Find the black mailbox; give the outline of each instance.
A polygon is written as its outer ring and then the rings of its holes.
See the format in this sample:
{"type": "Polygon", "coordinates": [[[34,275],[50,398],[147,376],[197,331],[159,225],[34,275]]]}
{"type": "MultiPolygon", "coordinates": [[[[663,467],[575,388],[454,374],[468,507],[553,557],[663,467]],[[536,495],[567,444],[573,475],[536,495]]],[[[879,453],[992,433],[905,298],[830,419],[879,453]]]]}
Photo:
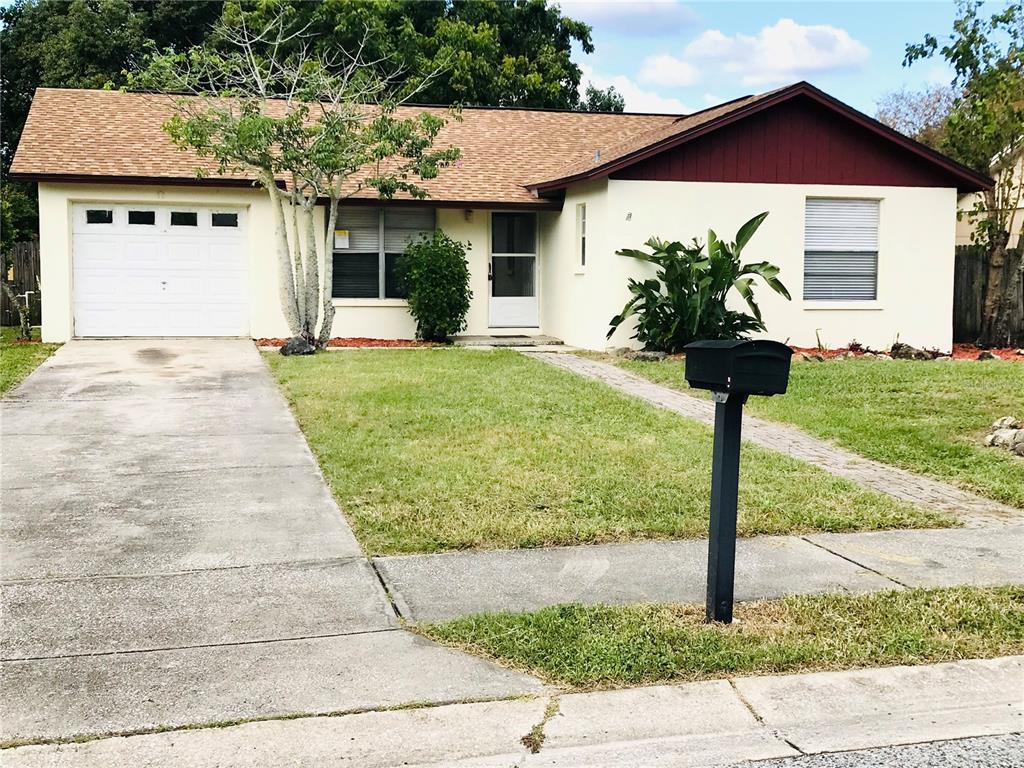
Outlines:
{"type": "Polygon", "coordinates": [[[741,395],[767,395],[784,394],[787,389],[792,351],[787,345],[771,340],[726,340],[722,341],[702,340],[685,345],[686,359],[685,375],[691,387],[741,395]]]}
{"type": "Polygon", "coordinates": [[[785,393],[787,389],[792,351],[787,345],[772,340],[702,340],[686,345],[686,377],[691,387],[712,390],[715,412],[710,509],[706,616],[708,621],[732,622],[733,616],[736,540],[742,409],[749,395],[772,395],[785,393]]]}

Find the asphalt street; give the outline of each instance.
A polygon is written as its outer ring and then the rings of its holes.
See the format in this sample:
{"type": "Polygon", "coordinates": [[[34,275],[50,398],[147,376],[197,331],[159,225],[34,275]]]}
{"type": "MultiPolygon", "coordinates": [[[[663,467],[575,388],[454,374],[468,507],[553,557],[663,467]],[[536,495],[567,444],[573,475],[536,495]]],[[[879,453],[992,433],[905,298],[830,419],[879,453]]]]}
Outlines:
{"type": "Polygon", "coordinates": [[[973,738],[827,754],[812,755],[778,760],[759,761],[743,763],[741,768],[1024,768],[1024,734],[1005,735],[973,738]]]}

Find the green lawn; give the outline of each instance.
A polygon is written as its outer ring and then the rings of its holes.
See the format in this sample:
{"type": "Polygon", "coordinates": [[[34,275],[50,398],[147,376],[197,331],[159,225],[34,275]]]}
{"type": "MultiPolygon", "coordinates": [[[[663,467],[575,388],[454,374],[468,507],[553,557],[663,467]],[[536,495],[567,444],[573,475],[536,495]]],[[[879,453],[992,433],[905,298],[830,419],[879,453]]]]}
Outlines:
{"type": "MultiPolygon", "coordinates": [[[[368,552],[395,554],[466,548],[496,548],[705,536],[709,501],[711,432],[707,427],[647,405],[604,386],[509,351],[436,349],[333,352],[307,357],[266,356],[294,410],[329,483],[368,552]]],[[[953,525],[947,517],[871,492],[785,456],[748,446],[744,448],[739,527],[741,535],[953,525]]]]}
{"type": "MultiPolygon", "coordinates": [[[[783,396],[750,399],[747,411],[763,418],[795,424],[813,435],[831,440],[868,458],[940,479],[1008,504],[1024,508],[1024,460],[1007,452],[982,446],[979,442],[995,419],[1009,414],[1024,419],[1024,364],[998,361],[913,362],[856,359],[793,363],[789,392],[783,396]]],[[[650,380],[686,391],[683,362],[672,359],[653,363],[615,360],[619,365],[650,380]]]]}
{"type": "Polygon", "coordinates": [[[17,385],[58,348],[59,344],[51,344],[18,342],[16,339],[18,328],[4,327],[0,329],[0,394],[5,393],[17,385]]]}
{"type": "Polygon", "coordinates": [[[879,592],[868,595],[840,594],[792,597],[783,600],[738,604],[733,625],[705,625],[703,606],[639,605],[621,607],[564,605],[525,614],[490,614],[417,627],[417,631],[437,641],[484,656],[572,688],[605,687],[747,675],[950,661],[966,658],[984,658],[1024,653],[1024,587],[964,588],[879,592]]]}

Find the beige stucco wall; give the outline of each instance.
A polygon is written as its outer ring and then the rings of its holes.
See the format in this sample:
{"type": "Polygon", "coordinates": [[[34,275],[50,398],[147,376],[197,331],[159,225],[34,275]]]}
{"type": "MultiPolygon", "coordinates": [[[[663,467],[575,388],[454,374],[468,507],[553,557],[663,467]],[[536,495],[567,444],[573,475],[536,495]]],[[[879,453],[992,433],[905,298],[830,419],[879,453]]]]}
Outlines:
{"type": "MultiPolygon", "coordinates": [[[[629,338],[633,328],[622,328],[607,342],[608,319],[628,300],[627,278],[653,274],[650,266],[613,253],[623,247],[640,248],[651,235],[687,242],[696,236],[704,240],[709,227],[728,240],[745,221],[765,209],[771,213],[743,254],[746,261],[767,260],[781,267],[781,278],[794,297],[790,303],[762,286],[756,291],[770,337],[803,346],[814,346],[818,329],[827,346],[842,346],[854,339],[876,348],[888,347],[896,338],[917,345],[949,350],[952,343],[951,317],[956,198],[954,189],[817,185],[749,184],[630,181],[613,181],[569,191],[562,217],[544,232],[549,241],[545,272],[548,285],[561,289],[544,297],[544,330],[565,339],[566,343],[594,349],[637,344],[629,338]],[[878,300],[872,303],[806,302],[802,299],[804,212],[806,197],[872,198],[881,200],[878,300]],[[588,200],[589,265],[582,275],[575,265],[575,202],[588,200]]],[[[734,296],[738,310],[744,303],[734,296]]]]}
{"type": "MultiPolygon", "coordinates": [[[[250,334],[254,337],[286,337],[289,333],[280,306],[272,209],[266,192],[260,189],[92,184],[60,184],[44,182],[39,184],[40,229],[43,336],[48,341],[65,341],[73,336],[72,205],[91,202],[242,206],[247,209],[246,230],[249,261],[250,334]]],[[[467,333],[487,334],[489,212],[439,209],[438,225],[453,237],[470,244],[467,253],[474,296],[469,315],[467,333]]],[[[413,338],[416,326],[403,300],[335,299],[336,314],[332,335],[338,337],[413,338]]],[[[316,211],[316,227],[325,227],[323,207],[316,211]]]]}

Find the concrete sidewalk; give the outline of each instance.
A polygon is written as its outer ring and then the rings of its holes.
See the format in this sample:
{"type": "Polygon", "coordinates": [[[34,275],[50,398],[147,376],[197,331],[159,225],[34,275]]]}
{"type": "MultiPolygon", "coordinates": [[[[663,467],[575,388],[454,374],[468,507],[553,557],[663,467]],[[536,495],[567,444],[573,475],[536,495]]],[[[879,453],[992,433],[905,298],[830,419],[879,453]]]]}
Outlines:
{"type": "Polygon", "coordinates": [[[1024,728],[1024,656],[913,667],[901,667],[769,677],[753,677],[641,688],[348,715],[256,722],[234,726],[106,739],[80,744],[20,747],[1,753],[5,768],[171,768],[259,768],[282,765],[297,768],[415,766],[441,768],[488,768],[577,766],[591,768],[635,768],[721,766],[752,760],[790,757],[1021,732],[1024,728]]]}
{"type": "Polygon", "coordinates": [[[500,697],[542,690],[537,680],[435,645],[401,630],[391,604],[329,492],[281,393],[250,341],[217,339],[136,340],[68,342],[0,404],[3,450],[0,465],[3,517],[0,563],[3,621],[0,627],[0,742],[74,738],[236,720],[500,697]]]}
{"type": "MultiPolygon", "coordinates": [[[[535,610],[550,605],[573,602],[623,604],[642,602],[704,602],[706,582],[707,540],[683,540],[604,545],[384,557],[373,560],[403,618],[414,622],[442,620],[482,612],[535,610]]],[[[769,536],[740,539],[737,547],[736,598],[749,600],[825,592],[861,592],[914,587],[1024,583],[1024,526],[986,529],[901,530],[846,534],[819,534],[804,536],[769,536]]]]}

